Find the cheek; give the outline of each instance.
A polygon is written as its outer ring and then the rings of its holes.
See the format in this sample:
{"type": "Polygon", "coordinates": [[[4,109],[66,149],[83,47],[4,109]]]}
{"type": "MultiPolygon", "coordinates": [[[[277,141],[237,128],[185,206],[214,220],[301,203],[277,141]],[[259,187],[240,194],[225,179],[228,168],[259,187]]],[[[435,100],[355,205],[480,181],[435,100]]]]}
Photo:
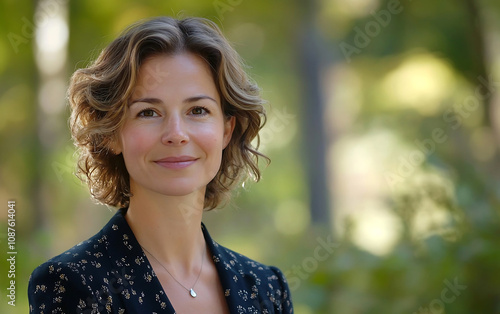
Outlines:
{"type": "Polygon", "coordinates": [[[203,144],[204,148],[205,151],[210,152],[210,154],[214,155],[214,157],[220,155],[222,151],[224,142],[223,137],[223,130],[220,128],[212,128],[210,129],[205,131],[200,139],[203,144]]]}
{"type": "Polygon", "coordinates": [[[121,139],[123,154],[125,159],[129,159],[127,158],[137,156],[144,152],[150,146],[151,138],[150,134],[148,137],[147,132],[141,132],[141,130],[135,129],[133,130],[124,128],[121,134],[121,139]]]}
{"type": "Polygon", "coordinates": [[[222,157],[223,143],[223,135],[222,128],[213,125],[210,127],[205,127],[203,131],[199,129],[195,136],[197,140],[196,141],[197,146],[199,147],[205,156],[207,164],[205,165],[207,166],[205,171],[211,176],[215,176],[220,167],[222,157]]]}

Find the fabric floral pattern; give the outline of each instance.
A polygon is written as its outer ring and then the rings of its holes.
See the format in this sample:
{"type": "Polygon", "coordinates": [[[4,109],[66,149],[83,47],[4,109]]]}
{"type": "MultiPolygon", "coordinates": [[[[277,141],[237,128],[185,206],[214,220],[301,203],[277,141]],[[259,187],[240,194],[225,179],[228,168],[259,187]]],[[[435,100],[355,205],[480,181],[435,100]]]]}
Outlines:
{"type": "MultiPolygon", "coordinates": [[[[115,214],[104,228],[94,236],[46,262],[35,269],[30,278],[28,293],[31,313],[144,313],[176,313],[133,233],[124,217],[127,209],[121,209],[115,214]]],[[[228,249],[214,242],[203,224],[202,229],[218,273],[230,313],[293,313],[290,292],[285,278],[279,268],[266,266],[228,249]]]]}

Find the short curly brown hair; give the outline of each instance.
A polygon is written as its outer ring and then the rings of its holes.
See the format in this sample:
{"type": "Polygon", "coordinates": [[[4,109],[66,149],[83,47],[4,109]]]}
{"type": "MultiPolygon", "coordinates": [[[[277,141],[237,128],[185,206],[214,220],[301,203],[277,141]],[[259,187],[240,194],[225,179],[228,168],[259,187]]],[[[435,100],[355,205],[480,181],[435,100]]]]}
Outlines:
{"type": "Polygon", "coordinates": [[[231,140],[223,152],[221,166],[215,178],[207,185],[204,204],[206,210],[216,208],[227,199],[233,187],[249,176],[257,181],[261,178],[257,162],[260,156],[269,162],[269,158],[257,151],[259,140],[258,132],[265,123],[266,117],[259,88],[246,74],[242,60],[223,35],[217,25],[209,20],[201,18],[186,18],[180,20],[168,17],[158,17],[133,24],[121,35],[107,46],[90,66],[76,71],[71,78],[68,95],[71,110],[70,125],[73,140],[79,151],[77,176],[88,185],[92,197],[99,202],[116,207],[128,207],[131,195],[129,177],[122,154],[116,155],[110,152],[111,145],[124,122],[125,112],[136,83],[140,66],[149,57],[161,54],[169,55],[181,52],[190,52],[203,58],[211,68],[216,86],[220,94],[222,110],[226,117],[235,117],[235,125],[231,140]],[[256,138],[256,147],[252,146],[252,141],[256,138]]]}

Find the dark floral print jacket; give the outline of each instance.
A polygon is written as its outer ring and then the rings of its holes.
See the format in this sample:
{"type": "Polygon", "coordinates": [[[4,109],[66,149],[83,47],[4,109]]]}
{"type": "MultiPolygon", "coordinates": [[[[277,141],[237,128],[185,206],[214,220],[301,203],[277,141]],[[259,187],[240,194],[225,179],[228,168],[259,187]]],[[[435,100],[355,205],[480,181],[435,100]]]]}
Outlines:
{"type": "MultiPolygon", "coordinates": [[[[125,218],[126,209],[120,209],[111,219],[100,232],[88,240],[49,260],[35,269],[30,278],[28,292],[31,313],[176,313],[125,218]]],[[[285,277],[278,268],[263,265],[218,244],[212,240],[204,225],[201,225],[204,236],[215,263],[228,306],[231,313],[293,313],[290,292],[285,277]]]]}

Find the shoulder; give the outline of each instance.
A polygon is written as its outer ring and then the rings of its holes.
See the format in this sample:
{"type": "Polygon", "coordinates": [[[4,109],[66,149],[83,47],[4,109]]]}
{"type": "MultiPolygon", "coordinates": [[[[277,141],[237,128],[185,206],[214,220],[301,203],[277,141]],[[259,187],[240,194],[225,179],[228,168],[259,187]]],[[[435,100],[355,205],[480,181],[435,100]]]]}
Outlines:
{"type": "Polygon", "coordinates": [[[99,279],[108,276],[108,266],[109,260],[107,254],[107,247],[109,244],[107,240],[107,236],[104,229],[89,239],[76,245],[63,253],[50,259],[36,268],[32,273],[29,280],[28,291],[28,296],[30,303],[30,312],[51,312],[55,313],[80,312],[90,308],[97,302],[96,298],[102,297],[96,295],[96,290],[99,295],[99,279]]]}
{"type": "Polygon", "coordinates": [[[103,228],[101,231],[87,240],[76,245],[64,252],[50,259],[36,268],[32,273],[32,277],[36,278],[40,276],[46,276],[55,273],[59,273],[64,269],[68,272],[79,274],[84,274],[88,272],[93,272],[102,268],[106,260],[104,257],[107,253],[107,249],[109,245],[108,236],[103,228]]]}
{"type": "Polygon", "coordinates": [[[244,255],[216,243],[215,245],[218,249],[216,254],[213,255],[215,263],[222,263],[225,269],[233,269],[244,276],[250,276],[261,280],[274,281],[284,277],[281,272],[277,267],[267,265],[256,261],[244,255]]]}
{"type": "Polygon", "coordinates": [[[269,266],[254,260],[242,254],[236,252],[223,246],[217,244],[218,248],[217,253],[213,256],[215,264],[221,263],[225,270],[230,270],[243,279],[248,282],[260,286],[270,287],[271,286],[278,289],[288,285],[285,277],[279,268],[274,266],[269,266]]]}
{"type": "Polygon", "coordinates": [[[43,277],[52,274],[61,272],[64,269],[69,272],[77,274],[83,274],[89,271],[89,269],[95,270],[103,267],[101,263],[105,260],[100,260],[105,254],[107,250],[107,237],[102,231],[100,232],[89,239],[76,245],[68,250],[50,259],[36,268],[33,272],[31,278],[43,277]]]}
{"type": "Polygon", "coordinates": [[[269,266],[259,262],[225,247],[210,239],[207,242],[211,248],[214,262],[218,270],[222,285],[224,287],[226,296],[231,295],[239,302],[251,304],[251,308],[256,308],[263,312],[267,310],[273,313],[293,313],[293,309],[292,305],[290,292],[287,281],[280,269],[274,266],[269,266]]]}
{"type": "Polygon", "coordinates": [[[220,273],[222,271],[232,273],[237,276],[258,284],[259,286],[263,281],[273,284],[280,281],[286,282],[286,280],[282,273],[277,267],[269,266],[254,260],[246,256],[221,245],[212,239],[204,224],[202,224],[202,230],[204,234],[206,242],[212,254],[213,260],[220,273]]]}

